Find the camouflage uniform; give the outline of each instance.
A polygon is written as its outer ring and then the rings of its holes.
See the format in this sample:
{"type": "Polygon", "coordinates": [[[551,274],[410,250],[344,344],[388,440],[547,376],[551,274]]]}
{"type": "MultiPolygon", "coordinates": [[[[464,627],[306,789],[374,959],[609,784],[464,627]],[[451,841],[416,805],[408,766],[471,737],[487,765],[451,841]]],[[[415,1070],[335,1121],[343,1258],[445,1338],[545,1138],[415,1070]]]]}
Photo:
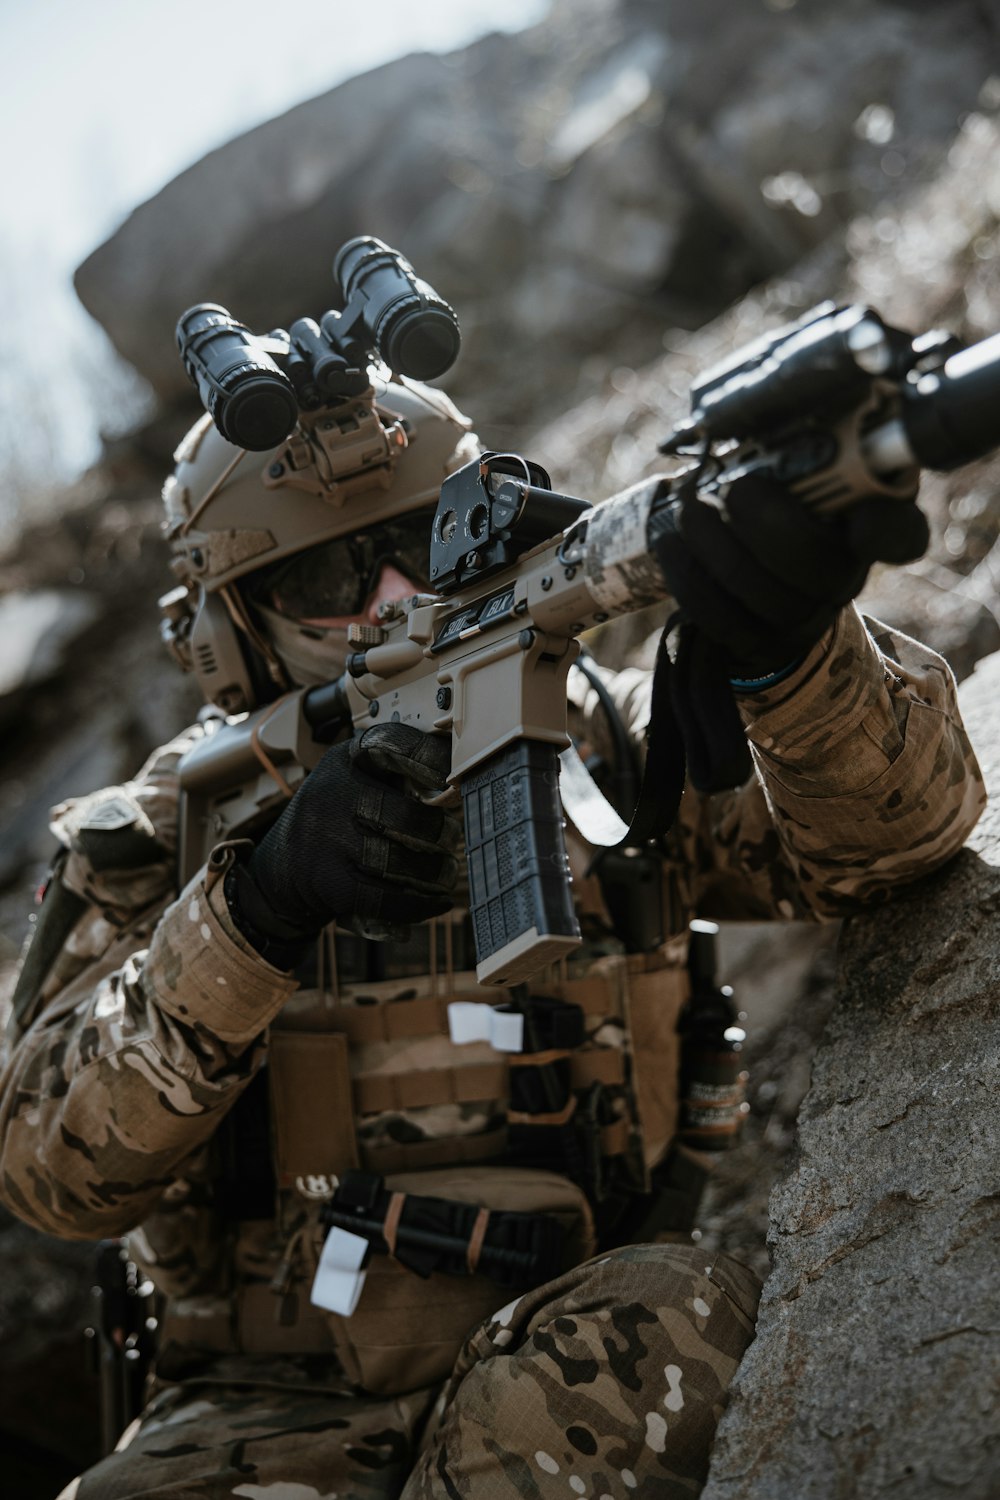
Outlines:
{"type": "MultiPolygon", "coordinates": [[[[501,1152],[503,1112],[489,1051],[462,1055],[432,1024],[393,1030],[392,1018],[430,1013],[470,979],[446,970],[397,994],[303,986],[268,965],[236,934],[221,891],[226,849],[174,900],[178,762],[198,729],[155,754],[136,782],[59,807],[53,825],[66,851],[43,907],[39,940],[59,949],[18,992],[2,1086],[4,1202],[50,1234],[88,1238],[143,1227],[129,1242],[170,1297],[156,1393],[129,1445],[78,1482],[80,1498],[143,1494],[319,1500],[323,1496],[696,1495],[729,1379],[752,1335],[757,1289],[752,1276],[723,1255],[709,1265],[693,1246],[635,1245],[596,1255],[586,1201],[580,1203],[566,1273],[496,1311],[497,1288],[483,1277],[418,1279],[384,1259],[368,1273],[375,1292],[350,1321],[320,1314],[306,1300],[319,1239],[301,1190],[310,1165],[292,1152],[277,1163],[278,1217],[232,1223],[217,1201],[219,1128],[270,1053],[271,1069],[287,1054],[293,1084],[277,1107],[294,1114],[319,1037],[352,1054],[353,1095],[328,1090],[328,1128],[316,1180],[356,1161],[393,1174],[417,1167],[478,1181],[501,1152]],[[464,1094],[421,1102],[422,1080],[447,1074],[467,1081],[477,1067],[485,1078],[479,1103],[464,1094]]],[[[682,961],[690,915],[833,918],[937,866],[959,848],[985,804],[983,783],[957,714],[951,673],[932,652],[848,610],[788,679],[741,702],[758,776],[737,792],[706,798],[686,789],[679,820],[664,846],[671,934],[652,976],[666,995],[682,961]]],[[[630,1034],[628,1004],[620,1012],[588,1016],[588,1051],[597,1074],[626,1079],[662,1132],[675,1109],[673,1078],[641,1077],[644,1050],[662,1061],[671,1037],[630,1034]]],[[[596,972],[637,991],[649,976],[598,940],[601,900],[577,841],[570,841],[579,904],[592,939],[578,965],[551,976],[551,992],[582,997],[596,972]]],[[[641,725],[648,700],[648,675],[623,671],[613,683],[628,722],[641,725]]],[[[563,1212],[574,1213],[554,1174],[537,1174],[563,1212]]],[[[577,709],[600,735],[593,695],[581,691],[577,709]]],[[[663,1148],[646,1129],[647,1160],[663,1148]]]]}

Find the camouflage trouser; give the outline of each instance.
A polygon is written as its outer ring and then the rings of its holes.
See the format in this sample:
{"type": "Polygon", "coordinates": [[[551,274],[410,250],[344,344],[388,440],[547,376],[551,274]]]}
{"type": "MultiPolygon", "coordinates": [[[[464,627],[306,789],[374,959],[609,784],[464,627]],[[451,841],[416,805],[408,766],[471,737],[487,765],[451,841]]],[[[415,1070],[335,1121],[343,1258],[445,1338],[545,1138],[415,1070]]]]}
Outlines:
{"type": "Polygon", "coordinates": [[[573,1496],[660,1500],[697,1495],[706,1475],[710,1445],[732,1375],[752,1337],[759,1286],[754,1275],[724,1255],[709,1265],[697,1247],[632,1246],[595,1259],[511,1303],[477,1328],[466,1342],[447,1385],[392,1399],[186,1382],[167,1388],[154,1399],[130,1444],[70,1485],[61,1500],[117,1500],[140,1496],[198,1500],[468,1500],[573,1500],[573,1496]]]}

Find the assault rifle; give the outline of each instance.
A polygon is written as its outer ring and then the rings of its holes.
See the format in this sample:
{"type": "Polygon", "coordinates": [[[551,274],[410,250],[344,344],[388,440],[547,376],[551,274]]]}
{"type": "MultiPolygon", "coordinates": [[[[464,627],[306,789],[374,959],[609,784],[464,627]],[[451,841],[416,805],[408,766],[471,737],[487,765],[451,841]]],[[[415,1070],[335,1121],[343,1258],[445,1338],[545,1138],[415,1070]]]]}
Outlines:
{"type": "MultiPolygon", "coordinates": [[[[666,585],[646,542],[650,515],[685,483],[724,502],[727,484],[746,472],[773,476],[820,512],[832,512],[874,493],[914,502],[921,468],[949,471],[984,455],[1000,443],[1000,334],[966,349],[945,332],[910,337],[867,307],[825,305],[742,349],[694,383],[690,416],[673,430],[660,450],[689,460],[667,485],[640,485],[597,506],[553,492],[546,471],[519,455],[486,453],[445,480],[432,527],[428,576],[435,591],[382,607],[379,625],[351,627],[352,654],[339,681],[294,692],[204,738],[180,768],[185,799],[181,856],[185,878],[194,873],[212,843],[250,825],[290,795],[336,737],[389,720],[452,737],[451,781],[462,795],[471,908],[480,983],[514,985],[573,949],[581,940],[571,900],[559,788],[560,753],[567,745],[566,680],[583,632],[612,618],[659,602],[671,614],[666,585]]],[[[628,834],[613,813],[602,830],[585,825],[573,799],[572,819],[591,842],[615,844],[628,834]]],[[[579,768],[564,759],[564,775],[572,782],[579,768]]]]}

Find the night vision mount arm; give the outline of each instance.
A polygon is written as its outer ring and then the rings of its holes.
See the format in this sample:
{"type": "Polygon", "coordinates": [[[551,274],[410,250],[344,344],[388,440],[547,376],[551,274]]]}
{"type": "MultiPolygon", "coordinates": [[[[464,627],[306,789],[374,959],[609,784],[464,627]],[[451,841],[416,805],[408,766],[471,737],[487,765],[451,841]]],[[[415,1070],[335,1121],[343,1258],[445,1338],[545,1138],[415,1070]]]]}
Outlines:
{"type": "Polygon", "coordinates": [[[789,483],[809,505],[832,511],[873,492],[913,500],[921,467],[950,470],[984,455],[1000,443],[1000,335],[964,350],[942,334],[910,339],[865,307],[828,307],[754,344],[695,384],[691,418],[673,431],[664,448],[695,460],[666,485],[643,484],[596,507],[552,492],[545,471],[518,456],[486,453],[445,480],[431,530],[429,578],[437,592],[383,607],[380,625],[351,627],[355,651],[339,681],[294,693],[206,738],[183,759],[182,876],[192,875],[216,841],[267,819],[341,732],[390,720],[452,737],[451,781],[462,794],[478,979],[492,984],[520,982],[573,949],[580,938],[571,900],[558,787],[559,752],[568,744],[565,684],[582,632],[611,618],[658,602],[671,614],[666,585],[647,542],[650,517],[684,482],[724,497],[727,482],[753,468],[789,483]]]}

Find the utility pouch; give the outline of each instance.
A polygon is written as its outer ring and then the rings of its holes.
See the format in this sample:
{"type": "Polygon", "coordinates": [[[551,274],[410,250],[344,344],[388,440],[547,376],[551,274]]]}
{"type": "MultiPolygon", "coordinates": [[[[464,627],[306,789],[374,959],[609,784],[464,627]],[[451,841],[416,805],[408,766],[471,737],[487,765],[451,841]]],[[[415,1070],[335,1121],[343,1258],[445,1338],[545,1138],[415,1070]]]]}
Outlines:
{"type": "Polygon", "coordinates": [[[370,1210],[381,1210],[386,1193],[390,1219],[388,1234],[376,1224],[371,1241],[384,1249],[368,1255],[364,1287],[351,1317],[326,1312],[336,1350],[348,1377],[371,1394],[393,1396],[439,1382],[448,1377],[462,1345],[475,1326],[510,1298],[512,1284],[526,1291],[594,1254],[595,1240],[590,1208],[581,1190],[558,1174],[503,1166],[441,1169],[390,1175],[372,1201],[358,1203],[355,1232],[370,1210]],[[436,1251],[419,1203],[412,1215],[405,1206],[408,1194],[423,1201],[442,1200],[454,1210],[455,1235],[444,1235],[436,1251]],[[517,1219],[513,1253],[506,1267],[485,1249],[490,1219],[478,1210],[517,1219]],[[422,1275],[402,1265],[403,1255],[419,1260],[419,1245],[414,1245],[412,1230],[422,1225],[431,1243],[425,1247],[430,1261],[439,1256],[460,1274],[434,1270],[422,1275]],[[527,1266],[533,1248],[548,1249],[531,1229],[531,1220],[549,1219],[556,1233],[547,1241],[552,1251],[533,1258],[534,1274],[518,1282],[521,1266],[527,1266]],[[406,1214],[412,1232],[406,1236],[398,1227],[406,1214]],[[504,1273],[504,1283],[489,1275],[489,1266],[504,1273]],[[395,1256],[384,1252],[387,1243],[399,1248],[395,1256]],[[474,1257],[475,1274],[469,1274],[469,1256],[474,1257]],[[459,1205],[469,1205],[467,1217],[459,1205]]]}
{"type": "Polygon", "coordinates": [[[595,857],[592,867],[599,879],[603,898],[611,918],[614,931],[624,944],[626,953],[654,952],[665,941],[664,922],[663,857],[659,850],[648,848],[602,848],[595,857]]]}
{"type": "Polygon", "coordinates": [[[585,1040],[584,1014],[579,1006],[554,998],[527,997],[518,1005],[524,1018],[524,1051],[509,1056],[509,1090],[507,1158],[514,1165],[561,1173],[583,1188],[589,1187],[585,1174],[585,1161],[574,1118],[577,1102],[573,1089],[571,1055],[585,1040]]]}
{"type": "Polygon", "coordinates": [[[267,1047],[274,1163],[278,1189],[289,1189],[313,1182],[333,1182],[346,1171],[358,1165],[347,1039],[342,1033],[301,1031],[273,1027],[267,1047]]]}
{"type": "Polygon", "coordinates": [[[496,1210],[462,1201],[388,1189],[382,1177],[373,1173],[351,1171],[319,1212],[322,1223],[365,1240],[371,1250],[393,1256],[403,1267],[425,1278],[437,1270],[457,1277],[481,1272],[500,1285],[515,1287],[536,1286],[556,1276],[561,1264],[562,1228],[554,1217],[519,1211],[496,1210]]]}
{"type": "Polygon", "coordinates": [[[632,1080],[638,1115],[642,1130],[646,1172],[645,1191],[649,1188],[648,1172],[662,1159],[676,1133],[678,1122],[678,1090],[680,1066],[680,1044],[679,1025],[690,995],[690,984],[686,971],[673,966],[655,966],[654,956],[633,955],[629,959],[627,998],[632,1080]]]}

